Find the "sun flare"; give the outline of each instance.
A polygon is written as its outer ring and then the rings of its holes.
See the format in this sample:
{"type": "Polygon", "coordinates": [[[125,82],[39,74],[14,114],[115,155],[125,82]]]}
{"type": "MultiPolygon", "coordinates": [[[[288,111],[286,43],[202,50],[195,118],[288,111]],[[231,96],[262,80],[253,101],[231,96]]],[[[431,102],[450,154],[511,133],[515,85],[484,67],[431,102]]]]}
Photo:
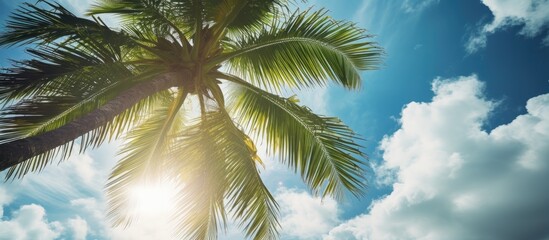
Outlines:
{"type": "Polygon", "coordinates": [[[126,194],[126,202],[125,206],[128,219],[130,219],[131,225],[119,226],[114,229],[125,235],[129,233],[138,233],[138,235],[132,235],[129,239],[173,239],[175,232],[175,224],[172,220],[174,212],[177,210],[176,206],[177,194],[181,189],[181,184],[177,184],[169,181],[155,181],[142,181],[141,183],[128,188],[126,194]]]}
{"type": "Polygon", "coordinates": [[[172,211],[174,207],[175,197],[177,192],[177,188],[175,184],[168,182],[161,182],[163,183],[149,184],[143,184],[135,186],[130,190],[130,200],[132,204],[132,213],[137,216],[156,217],[167,217],[172,211]]]}

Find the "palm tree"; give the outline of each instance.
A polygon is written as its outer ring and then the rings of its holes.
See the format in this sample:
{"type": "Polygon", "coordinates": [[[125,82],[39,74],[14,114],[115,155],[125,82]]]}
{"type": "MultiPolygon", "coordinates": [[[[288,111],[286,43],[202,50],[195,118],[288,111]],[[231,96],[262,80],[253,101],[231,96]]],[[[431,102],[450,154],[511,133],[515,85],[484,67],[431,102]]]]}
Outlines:
{"type": "Polygon", "coordinates": [[[292,170],[299,173],[314,195],[341,199],[346,191],[358,196],[362,194],[365,182],[363,176],[364,158],[357,135],[337,118],[316,115],[308,108],[299,104],[295,96],[289,98],[280,96],[283,89],[325,86],[331,81],[348,89],[357,89],[361,87],[360,70],[376,69],[382,51],[353,23],[332,20],[324,10],[289,11],[284,0],[103,0],[88,11],[89,18],[78,17],[56,2],[44,1],[36,5],[26,3],[13,13],[0,37],[0,46],[26,45],[33,59],[13,62],[13,66],[0,72],[0,99],[5,104],[0,113],[0,171],[7,170],[7,178],[21,177],[30,171],[40,171],[57,156],[64,158],[71,154],[77,140],[80,152],[114,139],[125,138],[118,162],[105,185],[113,224],[128,224],[132,219],[125,214],[125,189],[144,179],[168,178],[180,184],[177,200],[178,209],[172,217],[178,224],[178,235],[193,239],[212,239],[217,237],[218,228],[224,226],[228,216],[234,217],[248,236],[257,239],[277,238],[279,225],[277,219],[278,205],[259,177],[258,166],[262,164],[253,141],[264,139],[270,152],[274,153],[292,170]],[[100,19],[99,14],[116,14],[121,21],[119,28],[110,28],[100,19]]]}

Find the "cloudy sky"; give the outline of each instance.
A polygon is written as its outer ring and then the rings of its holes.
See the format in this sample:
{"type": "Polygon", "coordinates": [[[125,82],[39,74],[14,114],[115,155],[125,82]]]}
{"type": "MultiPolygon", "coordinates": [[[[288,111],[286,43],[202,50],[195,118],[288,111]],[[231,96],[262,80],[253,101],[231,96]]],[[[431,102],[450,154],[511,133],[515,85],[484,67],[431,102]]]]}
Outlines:
{"type": "MultiPolygon", "coordinates": [[[[549,135],[549,0],[312,0],[303,5],[327,8],[333,17],[353,21],[370,32],[386,52],[385,61],[380,70],[363,73],[364,89],[352,93],[336,87],[299,93],[303,103],[320,113],[338,116],[366,139],[366,149],[371,167],[368,171],[369,186],[366,196],[358,199],[350,197],[341,202],[313,197],[296,176],[277,163],[267,162],[262,175],[281,206],[282,239],[516,239],[549,240],[549,135]]],[[[23,179],[0,184],[0,239],[67,239],[168,239],[169,225],[161,215],[166,208],[144,213],[143,220],[126,229],[109,227],[105,218],[105,201],[102,189],[109,171],[116,159],[116,142],[49,167],[40,174],[30,174],[23,179]]],[[[20,58],[25,55],[18,50],[0,49],[0,65],[7,66],[9,58],[20,58]]],[[[0,0],[0,22],[4,22],[9,12],[21,1],[0,0]]],[[[61,0],[76,12],[83,12],[87,5],[81,0],[61,0]]],[[[231,226],[222,239],[242,239],[239,229],[231,226]]]]}

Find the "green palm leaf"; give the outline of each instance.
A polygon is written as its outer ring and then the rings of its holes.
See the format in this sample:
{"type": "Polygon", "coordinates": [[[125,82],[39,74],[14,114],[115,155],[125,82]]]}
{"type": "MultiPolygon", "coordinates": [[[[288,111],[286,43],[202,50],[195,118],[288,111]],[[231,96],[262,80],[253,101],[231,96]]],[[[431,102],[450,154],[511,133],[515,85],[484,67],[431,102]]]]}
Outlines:
{"type": "Polygon", "coordinates": [[[230,31],[241,33],[252,30],[257,30],[269,23],[269,21],[275,16],[271,13],[277,8],[285,5],[288,1],[284,0],[219,0],[212,10],[211,19],[215,22],[222,28],[226,28],[230,31]]]}
{"type": "Polygon", "coordinates": [[[318,116],[306,107],[301,106],[291,99],[281,97],[264,91],[236,77],[225,75],[224,78],[238,84],[239,89],[234,101],[235,115],[241,117],[240,121],[250,129],[254,130],[258,135],[266,138],[268,144],[274,152],[280,153],[282,161],[294,170],[299,172],[314,192],[323,196],[332,196],[338,199],[342,198],[345,189],[356,195],[360,195],[365,185],[362,168],[364,164],[359,158],[365,156],[360,149],[360,145],[355,141],[359,140],[353,131],[341,122],[338,118],[318,116]]]}
{"type": "Polygon", "coordinates": [[[277,219],[278,213],[278,205],[269,191],[263,183],[257,169],[257,164],[261,162],[255,151],[252,140],[243,132],[235,126],[227,113],[219,113],[223,119],[222,125],[226,127],[227,141],[223,144],[227,146],[226,153],[228,165],[228,179],[230,187],[227,194],[228,204],[232,212],[239,220],[240,224],[246,231],[246,235],[255,239],[277,239],[279,224],[277,219]]]}
{"type": "Polygon", "coordinates": [[[224,226],[226,212],[225,207],[239,220],[240,226],[246,229],[247,236],[256,239],[276,239],[279,225],[277,220],[278,206],[270,193],[263,183],[256,167],[257,157],[251,147],[252,142],[244,133],[235,126],[228,114],[222,111],[210,112],[197,123],[186,129],[173,153],[174,166],[179,166],[181,177],[186,187],[181,190],[179,203],[185,206],[178,214],[188,218],[181,221],[181,236],[185,236],[189,239],[209,239],[217,237],[218,225],[224,226]],[[217,223],[216,216],[222,219],[221,223],[217,223]]]}
{"type": "MultiPolygon", "coordinates": [[[[29,172],[34,171],[40,171],[52,161],[57,158],[60,161],[67,159],[73,151],[75,141],[79,141],[79,152],[83,152],[89,147],[96,147],[108,140],[119,138],[123,133],[132,128],[152,113],[155,108],[156,103],[166,99],[168,93],[164,92],[160,92],[139,101],[139,102],[132,107],[122,112],[111,120],[107,122],[103,125],[81,135],[79,139],[75,139],[68,141],[64,144],[31,158],[17,165],[10,167],[7,172],[5,179],[16,178],[20,178],[29,172]]],[[[46,128],[55,126],[66,120],[70,115],[64,116],[64,114],[80,110],[76,109],[69,109],[70,112],[64,112],[51,118],[49,122],[44,123],[34,124],[26,129],[20,127],[18,123],[8,127],[16,128],[15,132],[19,135],[21,131],[29,130],[27,134],[46,128]]],[[[29,115],[24,115],[24,121],[30,121],[29,115]]],[[[85,103],[85,105],[90,104],[94,103],[85,103]]],[[[9,141],[15,140],[11,138],[9,141]]]]}
{"type": "MultiPolygon", "coordinates": [[[[11,141],[19,138],[32,136],[56,129],[85,114],[101,106],[113,98],[121,91],[129,88],[141,81],[147,80],[158,73],[154,70],[140,73],[133,68],[115,61],[118,57],[114,54],[101,55],[98,51],[106,50],[99,45],[92,49],[84,46],[73,48],[57,44],[56,46],[42,46],[35,50],[28,50],[37,58],[31,61],[22,61],[15,67],[4,73],[0,73],[0,94],[6,104],[12,100],[23,99],[1,110],[0,123],[0,142],[11,141]]],[[[133,112],[129,111],[125,114],[133,112]]]]}
{"type": "Polygon", "coordinates": [[[187,95],[186,91],[180,91],[174,102],[168,101],[161,101],[154,112],[148,116],[147,120],[135,127],[127,136],[128,142],[126,142],[119,154],[123,156],[114,168],[109,178],[106,188],[109,199],[109,215],[115,225],[123,224],[127,224],[131,222],[131,216],[126,215],[128,209],[125,209],[127,196],[126,190],[130,187],[148,179],[159,179],[163,172],[167,169],[164,159],[173,143],[174,139],[175,133],[179,132],[182,125],[182,117],[179,111],[187,95]]]}
{"type": "Polygon", "coordinates": [[[0,34],[0,45],[28,44],[33,43],[46,44],[62,38],[67,38],[63,40],[69,42],[74,39],[93,39],[111,43],[117,43],[120,45],[131,46],[133,40],[122,33],[114,31],[107,27],[98,19],[91,20],[78,17],[59,4],[48,1],[40,1],[52,9],[45,9],[33,4],[26,3],[14,13],[8,21],[5,27],[6,31],[0,34]]]}
{"type": "Polygon", "coordinates": [[[279,21],[286,18],[280,15],[258,33],[253,33],[243,36],[235,42],[228,42],[226,47],[231,50],[212,61],[215,63],[228,61],[231,72],[251,81],[252,83],[278,90],[283,86],[298,87],[309,87],[315,85],[326,86],[327,80],[331,79],[347,88],[354,89],[360,87],[360,79],[359,70],[365,70],[374,69],[379,62],[380,49],[373,43],[364,40],[368,37],[364,31],[347,22],[337,22],[326,15],[324,10],[312,12],[294,13],[285,21],[279,21]]]}
{"type": "Polygon", "coordinates": [[[171,164],[178,171],[171,174],[177,175],[185,185],[177,195],[177,205],[181,207],[174,213],[174,218],[178,220],[178,238],[185,239],[217,239],[219,227],[226,228],[226,211],[224,205],[224,196],[227,186],[227,168],[222,143],[223,139],[219,134],[222,126],[216,124],[214,115],[208,114],[196,120],[181,133],[170,158],[171,164]]]}
{"type": "Polygon", "coordinates": [[[88,12],[89,15],[104,14],[115,14],[119,16],[131,27],[137,22],[147,22],[147,25],[151,26],[155,26],[158,36],[160,33],[169,34],[176,33],[178,39],[185,43],[185,46],[188,46],[188,41],[181,29],[185,29],[181,22],[181,20],[174,15],[178,11],[175,11],[175,5],[169,1],[159,0],[123,0],[119,1],[103,0],[93,6],[88,12]]]}
{"type": "Polygon", "coordinates": [[[112,83],[112,77],[107,77],[117,70],[123,74],[129,71],[122,66],[116,66],[112,60],[107,62],[98,59],[96,54],[85,49],[79,49],[59,45],[55,46],[44,46],[37,49],[27,50],[36,59],[16,62],[15,66],[0,74],[0,96],[4,102],[11,100],[29,97],[35,95],[54,95],[65,94],[68,92],[74,92],[77,88],[81,91],[96,89],[112,83]],[[99,79],[105,79],[102,81],[96,81],[99,79]]]}

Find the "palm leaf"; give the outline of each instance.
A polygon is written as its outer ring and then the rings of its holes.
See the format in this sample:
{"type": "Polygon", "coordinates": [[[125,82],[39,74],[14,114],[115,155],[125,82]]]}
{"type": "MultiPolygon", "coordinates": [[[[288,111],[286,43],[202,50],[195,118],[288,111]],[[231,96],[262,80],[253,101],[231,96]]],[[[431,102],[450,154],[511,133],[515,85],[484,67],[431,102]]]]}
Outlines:
{"type": "Polygon", "coordinates": [[[310,109],[298,105],[293,99],[283,98],[260,89],[236,77],[230,76],[224,76],[224,78],[238,84],[240,90],[235,94],[234,107],[235,116],[239,116],[243,125],[255,131],[258,137],[265,137],[272,151],[280,153],[282,162],[301,174],[305,181],[315,194],[319,194],[323,196],[332,196],[338,199],[342,198],[345,189],[356,195],[360,195],[365,185],[362,168],[364,164],[360,158],[364,156],[357,141],[359,140],[353,131],[341,122],[338,118],[317,116],[310,109]]]}
{"type": "Polygon", "coordinates": [[[114,78],[119,77],[125,78],[130,71],[127,67],[120,63],[122,56],[122,51],[119,45],[105,44],[89,39],[83,39],[74,42],[71,44],[53,43],[46,45],[41,45],[37,48],[27,50],[34,59],[22,61],[15,61],[12,68],[5,69],[0,75],[0,97],[5,101],[28,97],[37,94],[44,94],[52,95],[64,94],[69,87],[73,91],[78,88],[82,91],[91,91],[95,89],[100,89],[112,83],[114,78]]]}
{"type": "MultiPolygon", "coordinates": [[[[80,82],[74,85],[75,89],[70,89],[66,86],[64,86],[66,92],[62,94],[49,96],[43,96],[39,95],[25,100],[20,101],[0,111],[0,142],[5,141],[11,141],[23,137],[28,137],[37,135],[60,127],[79,117],[84,115],[101,106],[113,98],[121,91],[132,87],[140,80],[150,79],[150,74],[145,73],[141,74],[133,75],[124,68],[113,68],[110,65],[106,73],[111,73],[109,76],[119,81],[103,81],[99,84],[86,87],[85,81],[88,78],[77,78],[80,82]],[[104,87],[102,85],[109,83],[111,84],[104,87]],[[118,70],[112,72],[109,70],[118,70]]],[[[102,69],[94,68],[96,74],[102,69]]]]}
{"type": "Polygon", "coordinates": [[[103,41],[105,43],[120,45],[131,46],[133,40],[123,33],[114,31],[107,27],[100,20],[91,20],[78,17],[59,4],[48,1],[41,1],[51,9],[47,9],[28,3],[23,3],[22,7],[18,9],[12,14],[5,27],[6,30],[0,34],[0,45],[6,45],[38,43],[41,44],[46,43],[50,43],[58,39],[65,38],[64,41],[69,41],[73,39],[81,39],[92,38],[103,41]]]}
{"type": "Polygon", "coordinates": [[[183,43],[185,47],[189,46],[187,38],[181,29],[187,29],[182,23],[181,19],[176,17],[175,4],[170,1],[160,0],[123,0],[119,1],[103,0],[91,7],[88,12],[89,15],[104,14],[115,14],[121,17],[127,27],[131,28],[137,24],[140,25],[140,28],[148,26],[154,26],[157,36],[162,36],[172,34],[176,34],[176,37],[183,43]],[[140,24],[145,22],[147,24],[140,24]]]}
{"type": "Polygon", "coordinates": [[[153,68],[140,73],[135,67],[116,62],[116,55],[108,53],[100,58],[98,51],[104,48],[99,47],[90,50],[85,47],[72,48],[68,46],[58,45],[56,47],[50,46],[42,46],[35,50],[28,50],[35,56],[34,60],[19,62],[5,73],[0,73],[0,95],[5,103],[18,99],[23,99],[19,102],[12,104],[9,108],[3,109],[0,119],[0,125],[2,125],[0,141],[7,139],[16,139],[23,136],[33,136],[57,128],[82,115],[102,105],[114,97],[121,91],[131,87],[141,81],[147,80],[159,72],[153,68]]]}
{"type": "Polygon", "coordinates": [[[211,64],[216,64],[224,61],[228,61],[230,72],[261,86],[277,90],[283,86],[298,87],[309,87],[315,85],[324,85],[331,79],[347,88],[354,89],[359,88],[361,83],[358,70],[375,69],[378,63],[381,50],[373,42],[364,41],[368,36],[360,29],[348,22],[337,22],[326,15],[324,9],[314,12],[308,11],[301,13],[297,12],[288,17],[282,16],[277,16],[272,23],[267,25],[258,33],[252,33],[242,36],[234,42],[228,42],[226,47],[230,51],[213,60],[211,64]]]}
{"type": "Polygon", "coordinates": [[[171,164],[177,172],[185,186],[178,194],[176,204],[181,207],[175,212],[174,217],[178,225],[178,239],[216,239],[220,227],[226,227],[226,212],[223,202],[227,184],[227,168],[222,143],[223,138],[219,135],[222,126],[216,123],[215,115],[207,114],[195,121],[180,134],[179,140],[171,155],[171,164]]]}
{"type": "Polygon", "coordinates": [[[185,236],[189,239],[209,239],[216,238],[219,224],[223,226],[226,221],[225,205],[239,220],[240,224],[246,231],[246,235],[255,239],[276,239],[279,225],[277,221],[278,207],[274,199],[263,183],[256,168],[257,158],[248,137],[236,127],[226,112],[220,110],[209,112],[196,123],[185,129],[180,142],[174,150],[171,166],[176,166],[185,185],[180,194],[179,204],[185,207],[177,212],[176,218],[180,219],[180,237],[185,236]]]}
{"type": "Polygon", "coordinates": [[[172,145],[175,135],[179,130],[182,125],[182,120],[179,110],[185,99],[187,94],[185,91],[179,91],[178,96],[172,101],[163,101],[159,102],[154,111],[147,120],[132,130],[127,137],[127,141],[119,153],[122,157],[114,168],[109,178],[106,188],[109,199],[109,214],[112,220],[115,225],[124,224],[129,224],[132,220],[126,209],[127,189],[142,180],[153,179],[159,179],[161,174],[166,168],[164,157],[172,145]]]}
{"type": "Polygon", "coordinates": [[[43,47],[33,50],[28,51],[35,59],[25,61],[15,62],[13,67],[0,74],[0,96],[3,101],[10,100],[32,96],[38,92],[50,92],[43,87],[55,80],[63,79],[64,84],[55,84],[56,86],[69,87],[74,85],[77,80],[76,77],[80,77],[85,73],[92,73],[95,67],[106,64],[84,50],[71,49],[63,46],[58,46],[57,48],[49,47],[43,47]],[[69,84],[72,80],[73,84],[69,84]]]}
{"type": "Polygon", "coordinates": [[[228,182],[230,187],[227,192],[227,203],[230,207],[231,212],[239,219],[240,225],[246,232],[246,236],[256,239],[277,239],[279,224],[277,219],[278,215],[278,205],[269,191],[264,184],[261,179],[256,165],[262,163],[258,156],[251,140],[247,135],[235,126],[232,120],[227,113],[221,112],[219,114],[222,119],[221,123],[226,129],[226,141],[224,143],[228,167],[228,182]]]}
{"type": "Polygon", "coordinates": [[[219,0],[212,2],[217,2],[212,9],[210,18],[222,29],[228,28],[227,29],[232,32],[242,33],[247,31],[260,29],[265,25],[269,23],[273,16],[272,12],[288,3],[286,0],[219,0]]]}
{"type": "MultiPolygon", "coordinates": [[[[157,102],[161,101],[165,101],[168,93],[164,90],[143,99],[130,108],[124,111],[105,124],[94,129],[80,136],[80,138],[71,140],[57,147],[26,160],[8,169],[5,179],[16,178],[20,178],[29,172],[41,171],[56,158],[60,161],[67,159],[73,151],[74,143],[78,140],[80,147],[79,152],[83,152],[89,147],[97,147],[107,140],[119,138],[122,134],[142,121],[142,119],[148,117],[153,111],[157,102]]],[[[64,120],[62,118],[48,124],[54,125],[58,121],[64,120]]]]}

